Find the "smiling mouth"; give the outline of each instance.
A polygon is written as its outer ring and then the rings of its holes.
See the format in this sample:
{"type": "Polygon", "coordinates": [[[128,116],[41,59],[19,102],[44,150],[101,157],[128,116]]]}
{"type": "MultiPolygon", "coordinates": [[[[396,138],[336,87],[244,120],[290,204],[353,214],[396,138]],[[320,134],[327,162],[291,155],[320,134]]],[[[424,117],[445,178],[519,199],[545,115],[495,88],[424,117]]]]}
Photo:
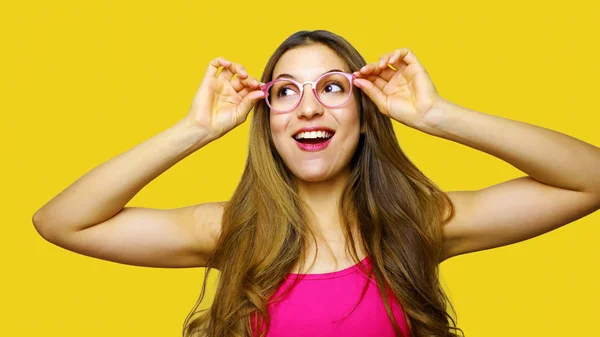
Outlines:
{"type": "Polygon", "coordinates": [[[298,134],[293,137],[298,143],[305,144],[320,144],[326,142],[333,137],[334,133],[327,131],[313,131],[311,132],[302,132],[298,134]]]}
{"type": "Polygon", "coordinates": [[[300,139],[296,139],[297,142],[304,144],[318,144],[323,143],[329,140],[331,137],[327,138],[316,138],[300,139]]]}
{"type": "Polygon", "coordinates": [[[327,148],[332,139],[334,132],[326,131],[322,130],[316,131],[303,132],[296,134],[293,138],[296,142],[297,146],[303,151],[312,152],[318,152],[323,150],[327,148]]]}

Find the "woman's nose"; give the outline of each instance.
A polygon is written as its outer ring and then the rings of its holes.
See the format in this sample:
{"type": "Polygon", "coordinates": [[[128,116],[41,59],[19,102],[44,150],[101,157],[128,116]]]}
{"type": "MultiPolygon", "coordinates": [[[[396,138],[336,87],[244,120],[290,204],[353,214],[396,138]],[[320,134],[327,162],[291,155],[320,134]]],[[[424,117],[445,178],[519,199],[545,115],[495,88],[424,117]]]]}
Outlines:
{"type": "Polygon", "coordinates": [[[302,117],[307,118],[312,118],[318,115],[323,115],[323,107],[318,100],[315,95],[311,87],[305,88],[301,101],[297,109],[297,114],[300,119],[302,117]]]}

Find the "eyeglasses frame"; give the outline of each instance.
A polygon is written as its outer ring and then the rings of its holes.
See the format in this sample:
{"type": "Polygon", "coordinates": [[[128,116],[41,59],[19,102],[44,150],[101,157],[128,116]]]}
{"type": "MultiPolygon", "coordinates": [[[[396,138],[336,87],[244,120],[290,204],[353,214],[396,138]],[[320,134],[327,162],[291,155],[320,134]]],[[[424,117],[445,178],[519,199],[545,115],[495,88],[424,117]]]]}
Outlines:
{"type": "Polygon", "coordinates": [[[353,82],[357,75],[350,73],[336,71],[324,73],[320,76],[314,81],[308,81],[301,83],[292,79],[286,78],[279,78],[264,84],[260,86],[261,91],[263,91],[265,100],[270,109],[278,113],[287,113],[292,111],[298,107],[302,101],[304,92],[304,86],[307,84],[311,84],[312,91],[319,102],[324,106],[330,108],[334,108],[339,107],[343,105],[349,100],[352,95],[353,87],[354,87],[353,82]],[[328,105],[321,101],[317,92],[317,87],[316,85],[322,78],[332,74],[339,74],[343,75],[350,81],[350,85],[348,97],[341,103],[334,106],[328,105]],[[281,81],[288,81],[293,83],[297,85],[300,89],[300,96],[297,103],[291,108],[287,110],[278,110],[272,107],[267,98],[269,94],[268,91],[272,85],[281,81]]]}

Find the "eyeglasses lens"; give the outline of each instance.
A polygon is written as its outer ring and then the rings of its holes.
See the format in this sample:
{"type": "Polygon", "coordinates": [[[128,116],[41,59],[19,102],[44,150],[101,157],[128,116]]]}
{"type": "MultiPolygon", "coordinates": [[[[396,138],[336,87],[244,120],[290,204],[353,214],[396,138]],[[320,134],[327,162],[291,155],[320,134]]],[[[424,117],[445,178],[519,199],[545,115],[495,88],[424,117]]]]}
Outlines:
{"type": "MultiPolygon", "coordinates": [[[[316,84],[316,90],[318,98],[326,107],[335,107],[343,104],[351,93],[351,84],[348,78],[342,74],[332,73],[321,78],[316,84]]],[[[278,111],[288,111],[293,109],[297,104],[300,98],[301,89],[294,82],[284,79],[274,83],[269,90],[269,94],[267,98],[272,108],[278,111]]]]}

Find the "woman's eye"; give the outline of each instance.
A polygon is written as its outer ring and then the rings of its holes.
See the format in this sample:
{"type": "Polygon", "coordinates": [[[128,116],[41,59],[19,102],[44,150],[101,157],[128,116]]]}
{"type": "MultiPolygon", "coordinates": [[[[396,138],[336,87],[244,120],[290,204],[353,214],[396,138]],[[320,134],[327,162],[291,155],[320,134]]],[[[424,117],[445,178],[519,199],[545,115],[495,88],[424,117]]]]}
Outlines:
{"type": "Polygon", "coordinates": [[[324,89],[325,92],[343,92],[343,88],[341,85],[334,83],[330,83],[326,85],[324,89]]]}
{"type": "Polygon", "coordinates": [[[292,89],[288,87],[285,87],[278,90],[278,96],[285,96],[294,95],[295,93],[296,92],[292,89]]]}

